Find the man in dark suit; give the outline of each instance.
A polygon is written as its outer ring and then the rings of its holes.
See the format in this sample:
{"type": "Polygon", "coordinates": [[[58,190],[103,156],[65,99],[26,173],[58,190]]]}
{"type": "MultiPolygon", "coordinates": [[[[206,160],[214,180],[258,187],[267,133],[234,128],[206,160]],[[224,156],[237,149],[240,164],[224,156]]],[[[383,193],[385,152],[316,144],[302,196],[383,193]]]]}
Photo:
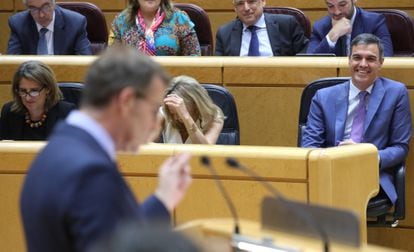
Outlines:
{"type": "Polygon", "coordinates": [[[355,6],[356,0],[326,0],[329,15],[315,22],[313,26],[312,32],[308,48],[306,53],[332,53],[338,56],[348,56],[350,42],[358,35],[364,33],[370,33],[375,35],[380,38],[384,47],[384,56],[393,56],[393,47],[390,34],[387,27],[384,16],[373,12],[369,12],[355,6]]]}
{"type": "Polygon", "coordinates": [[[8,44],[7,54],[36,54],[41,55],[45,54],[54,55],[92,55],[90,42],[87,37],[86,26],[86,18],[80,14],[66,9],[61,8],[55,4],[55,0],[23,0],[28,10],[15,14],[9,18],[9,25],[11,32],[8,44]]]}
{"type": "Polygon", "coordinates": [[[263,8],[265,4],[265,0],[234,0],[233,3],[238,18],[231,22],[220,27],[217,32],[216,39],[215,55],[222,56],[293,56],[299,53],[305,53],[308,40],[304,35],[304,31],[293,16],[278,14],[263,14],[263,8]]]}
{"type": "Polygon", "coordinates": [[[182,199],[191,181],[188,154],[181,154],[168,159],[160,169],[158,189],[141,205],[136,202],[133,194],[119,172],[116,162],[116,150],[136,152],[141,144],[146,143],[158,127],[158,111],[163,99],[164,91],[169,79],[160,66],[149,58],[132,49],[112,48],[93,63],[87,74],[81,109],[71,113],[65,121],[57,126],[45,147],[33,162],[25,179],[21,195],[20,204],[28,250],[32,252],[63,251],[85,251],[99,238],[109,233],[122,221],[128,219],[138,220],[142,225],[155,222],[169,223],[170,213],[182,199]]]}
{"type": "Polygon", "coordinates": [[[361,142],[374,144],[379,150],[380,184],[383,191],[394,204],[397,198],[393,180],[393,167],[404,162],[407,155],[411,136],[411,115],[407,90],[404,84],[378,76],[384,60],[383,55],[383,47],[378,38],[371,34],[361,34],[354,39],[351,44],[351,53],[349,57],[349,65],[352,77],[350,81],[337,85],[319,90],[313,98],[311,105],[306,128],[303,133],[302,142],[302,147],[328,147],[361,142]]]}

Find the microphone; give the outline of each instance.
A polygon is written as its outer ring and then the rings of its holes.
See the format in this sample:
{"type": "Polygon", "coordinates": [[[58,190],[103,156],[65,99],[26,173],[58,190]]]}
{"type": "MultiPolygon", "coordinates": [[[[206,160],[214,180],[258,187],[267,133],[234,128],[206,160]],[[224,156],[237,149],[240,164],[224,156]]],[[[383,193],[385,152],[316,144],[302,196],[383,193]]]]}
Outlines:
{"type": "Polygon", "coordinates": [[[229,196],[216,172],[215,168],[211,165],[210,160],[207,156],[202,156],[201,158],[201,162],[203,166],[204,166],[209,170],[212,175],[214,180],[228,207],[234,220],[234,233],[236,234],[240,234],[239,221],[237,213],[234,205],[229,196]]]}
{"type": "Polygon", "coordinates": [[[226,160],[227,165],[232,168],[237,169],[243,172],[249,176],[260,182],[274,197],[279,199],[283,201],[289,209],[302,219],[306,223],[311,227],[315,229],[321,238],[323,243],[325,252],[329,252],[329,238],[327,234],[320,224],[314,220],[312,218],[307,212],[303,211],[303,209],[293,206],[290,200],[286,199],[280,192],[261,176],[253,170],[244,165],[240,164],[235,158],[228,157],[226,160]]]}

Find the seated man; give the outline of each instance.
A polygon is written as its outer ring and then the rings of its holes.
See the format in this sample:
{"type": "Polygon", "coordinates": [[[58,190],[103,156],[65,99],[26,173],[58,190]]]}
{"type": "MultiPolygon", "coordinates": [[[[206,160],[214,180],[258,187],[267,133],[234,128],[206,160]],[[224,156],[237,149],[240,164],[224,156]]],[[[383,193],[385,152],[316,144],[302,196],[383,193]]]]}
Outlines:
{"type": "Polygon", "coordinates": [[[293,16],[278,14],[264,14],[263,10],[266,0],[233,0],[234,7],[238,18],[231,22],[220,27],[217,32],[216,39],[215,55],[222,56],[293,56],[298,53],[302,53],[306,51],[306,47],[308,43],[308,39],[304,36],[304,32],[302,28],[293,16]]]}
{"type": "Polygon", "coordinates": [[[407,156],[411,134],[411,115],[408,94],[405,85],[396,81],[381,77],[379,73],[384,60],[383,55],[383,46],[378,38],[371,34],[361,34],[354,39],[351,44],[351,53],[349,57],[349,66],[352,76],[350,81],[330,87],[319,90],[313,98],[309,112],[307,125],[302,138],[302,147],[328,147],[353,143],[372,143],[379,149],[379,163],[381,192],[386,194],[390,200],[394,204],[397,198],[396,192],[393,183],[393,176],[394,172],[391,168],[403,162],[407,156]]]}
{"type": "Polygon", "coordinates": [[[384,56],[393,56],[393,47],[390,34],[387,27],[384,16],[373,12],[369,12],[355,6],[356,0],[326,0],[329,15],[322,18],[314,23],[307,53],[333,53],[338,56],[347,56],[349,52],[349,46],[351,41],[358,35],[364,33],[371,33],[380,38],[384,47],[384,56]]]}
{"type": "Polygon", "coordinates": [[[9,25],[11,32],[8,44],[7,54],[68,55],[92,55],[90,42],[87,37],[86,26],[86,18],[81,14],[61,8],[55,4],[55,0],[23,0],[28,10],[15,14],[9,18],[9,25]]]}

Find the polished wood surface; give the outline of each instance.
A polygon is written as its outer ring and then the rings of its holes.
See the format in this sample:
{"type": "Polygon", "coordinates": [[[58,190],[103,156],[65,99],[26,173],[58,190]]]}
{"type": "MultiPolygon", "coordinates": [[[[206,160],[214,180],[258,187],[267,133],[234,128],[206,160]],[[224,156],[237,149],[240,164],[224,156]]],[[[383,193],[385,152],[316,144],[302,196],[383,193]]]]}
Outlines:
{"type": "MultiPolygon", "coordinates": [[[[279,246],[285,248],[297,249],[299,251],[311,252],[324,251],[320,240],[297,235],[290,234],[279,231],[267,230],[262,228],[259,222],[250,220],[243,219],[240,222],[241,235],[245,238],[257,242],[261,242],[266,238],[268,242],[270,238],[273,245],[279,246]]],[[[234,223],[233,219],[225,218],[216,218],[214,219],[199,219],[185,223],[177,228],[177,230],[183,233],[206,248],[215,242],[220,242],[222,241],[213,238],[221,238],[230,243],[232,239],[234,223]],[[208,245],[205,244],[207,240],[208,245]]],[[[364,244],[357,248],[331,242],[329,251],[337,252],[376,251],[385,251],[389,252],[394,251],[399,251],[388,248],[364,244]]],[[[228,247],[221,246],[221,250],[213,250],[217,252],[233,251],[228,247]]]]}
{"type": "MultiPolygon", "coordinates": [[[[199,218],[231,217],[227,207],[215,185],[214,178],[200,162],[200,157],[208,155],[220,178],[231,196],[240,217],[258,221],[260,217],[260,206],[262,198],[269,193],[257,180],[237,170],[229,168],[224,160],[228,157],[234,157],[261,176],[273,186],[287,197],[292,199],[346,209],[353,211],[360,217],[361,241],[366,242],[366,221],[365,208],[370,196],[378,192],[377,151],[371,144],[364,144],[326,149],[309,149],[281,147],[184,145],[149,144],[141,148],[139,155],[120,153],[118,158],[121,172],[138,198],[143,199],[156,190],[158,168],[166,158],[177,153],[188,152],[192,154],[191,162],[193,182],[184,200],[174,212],[174,222],[178,224],[199,218]],[[355,195],[349,194],[349,188],[358,188],[359,192],[355,195]],[[371,178],[363,183],[356,177],[371,178]]],[[[5,251],[23,251],[24,245],[22,227],[19,212],[19,197],[24,177],[30,164],[35,156],[44,146],[44,142],[17,142],[0,142],[0,197],[3,206],[0,210],[0,243],[5,251]]]]}

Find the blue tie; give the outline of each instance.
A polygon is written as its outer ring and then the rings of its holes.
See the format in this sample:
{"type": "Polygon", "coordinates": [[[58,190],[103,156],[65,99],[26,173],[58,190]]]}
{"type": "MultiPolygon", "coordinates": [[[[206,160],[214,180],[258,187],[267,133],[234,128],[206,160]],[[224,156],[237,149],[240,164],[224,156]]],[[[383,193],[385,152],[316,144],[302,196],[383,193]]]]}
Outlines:
{"type": "Polygon", "coordinates": [[[46,28],[41,28],[39,34],[39,38],[37,50],[37,54],[40,55],[47,55],[48,53],[46,38],[46,34],[48,31],[48,29],[46,28]]]}
{"type": "Polygon", "coordinates": [[[249,29],[251,33],[251,38],[249,47],[248,56],[260,56],[259,47],[259,42],[258,37],[256,31],[259,28],[256,26],[250,26],[246,29],[249,29]]]}

